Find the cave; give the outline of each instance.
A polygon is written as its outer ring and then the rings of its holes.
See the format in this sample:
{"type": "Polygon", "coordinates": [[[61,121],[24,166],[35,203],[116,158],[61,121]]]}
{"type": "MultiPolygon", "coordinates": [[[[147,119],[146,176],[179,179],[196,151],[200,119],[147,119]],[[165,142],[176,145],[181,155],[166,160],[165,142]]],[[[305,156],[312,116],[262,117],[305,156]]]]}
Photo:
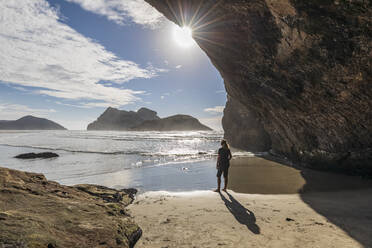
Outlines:
{"type": "Polygon", "coordinates": [[[340,172],[355,175],[372,176],[372,61],[371,57],[372,51],[371,40],[372,10],[370,1],[266,0],[146,0],[167,18],[180,26],[190,26],[193,31],[193,37],[202,50],[206,53],[223,78],[228,97],[223,119],[223,126],[226,137],[233,147],[254,151],[269,150],[277,156],[285,157],[301,166],[323,170],[340,172]]]}

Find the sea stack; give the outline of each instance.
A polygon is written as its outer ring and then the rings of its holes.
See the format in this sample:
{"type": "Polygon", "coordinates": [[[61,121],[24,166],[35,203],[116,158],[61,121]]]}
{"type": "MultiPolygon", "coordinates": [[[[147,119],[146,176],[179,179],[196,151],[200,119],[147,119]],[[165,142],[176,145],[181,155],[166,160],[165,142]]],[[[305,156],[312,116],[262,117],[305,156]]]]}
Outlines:
{"type": "Polygon", "coordinates": [[[145,108],[140,108],[137,112],[131,111],[119,110],[115,108],[109,107],[104,113],[99,116],[97,120],[92,123],[88,125],[87,130],[111,130],[122,131],[129,130],[134,127],[144,122],[144,121],[160,119],[155,111],[145,108]]]}

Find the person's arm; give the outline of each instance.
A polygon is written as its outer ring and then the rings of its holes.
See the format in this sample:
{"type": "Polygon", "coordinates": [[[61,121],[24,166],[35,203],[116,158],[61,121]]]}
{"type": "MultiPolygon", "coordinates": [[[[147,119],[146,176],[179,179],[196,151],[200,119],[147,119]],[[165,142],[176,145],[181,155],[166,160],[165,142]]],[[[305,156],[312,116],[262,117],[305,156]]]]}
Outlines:
{"type": "Polygon", "coordinates": [[[232,155],[230,149],[229,150],[229,158],[227,159],[231,160],[232,159],[232,155]]]}
{"type": "Polygon", "coordinates": [[[219,149],[218,154],[217,161],[216,168],[219,169],[220,163],[220,151],[219,149]]]}

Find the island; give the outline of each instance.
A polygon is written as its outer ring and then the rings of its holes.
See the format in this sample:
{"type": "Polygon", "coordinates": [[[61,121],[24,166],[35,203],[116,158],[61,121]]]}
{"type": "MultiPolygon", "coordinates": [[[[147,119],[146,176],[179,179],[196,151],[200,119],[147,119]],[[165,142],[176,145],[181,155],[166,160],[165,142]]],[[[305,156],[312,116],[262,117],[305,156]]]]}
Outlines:
{"type": "Polygon", "coordinates": [[[200,123],[198,119],[188,115],[176,115],[165,118],[156,120],[152,120],[146,121],[130,130],[137,131],[192,131],[196,130],[201,131],[211,131],[212,129],[200,123]]]}
{"type": "Polygon", "coordinates": [[[87,130],[106,130],[123,131],[128,130],[144,122],[144,121],[160,119],[155,111],[145,108],[140,108],[137,112],[131,111],[119,110],[115,108],[109,107],[104,112],[104,113],[99,116],[97,120],[92,123],[88,125],[87,130]]]}
{"type": "Polygon", "coordinates": [[[17,120],[1,120],[0,123],[0,130],[67,130],[66,128],[59,124],[50,120],[44,118],[40,118],[29,115],[21,118],[17,120]]]}
{"type": "Polygon", "coordinates": [[[210,131],[212,129],[200,123],[198,119],[188,115],[176,115],[164,118],[160,118],[157,114],[157,112],[146,108],[140,108],[137,112],[131,111],[119,110],[115,108],[109,107],[104,112],[96,121],[88,125],[87,130],[126,131],[210,131]]]}

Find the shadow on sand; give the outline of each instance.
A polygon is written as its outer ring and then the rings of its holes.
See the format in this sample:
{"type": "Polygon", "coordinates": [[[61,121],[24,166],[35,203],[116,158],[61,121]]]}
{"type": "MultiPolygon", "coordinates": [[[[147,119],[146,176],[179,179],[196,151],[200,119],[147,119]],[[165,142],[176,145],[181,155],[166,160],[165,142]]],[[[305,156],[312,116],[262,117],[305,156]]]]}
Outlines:
{"type": "Polygon", "coordinates": [[[372,180],[368,179],[363,179],[359,177],[313,170],[294,166],[280,160],[266,157],[266,160],[274,161],[283,165],[298,169],[302,178],[304,179],[305,183],[302,188],[298,191],[302,200],[310,207],[318,213],[326,218],[332,223],[345,231],[351,237],[360,243],[363,247],[367,248],[372,247],[372,239],[371,235],[372,225],[372,180]]]}
{"type": "Polygon", "coordinates": [[[260,234],[260,228],[256,223],[256,218],[253,212],[247,209],[242,205],[230,194],[226,192],[229,198],[228,200],[221,192],[220,195],[221,199],[223,200],[227,208],[239,223],[240,223],[247,226],[247,227],[252,233],[256,234],[260,234]]]}

